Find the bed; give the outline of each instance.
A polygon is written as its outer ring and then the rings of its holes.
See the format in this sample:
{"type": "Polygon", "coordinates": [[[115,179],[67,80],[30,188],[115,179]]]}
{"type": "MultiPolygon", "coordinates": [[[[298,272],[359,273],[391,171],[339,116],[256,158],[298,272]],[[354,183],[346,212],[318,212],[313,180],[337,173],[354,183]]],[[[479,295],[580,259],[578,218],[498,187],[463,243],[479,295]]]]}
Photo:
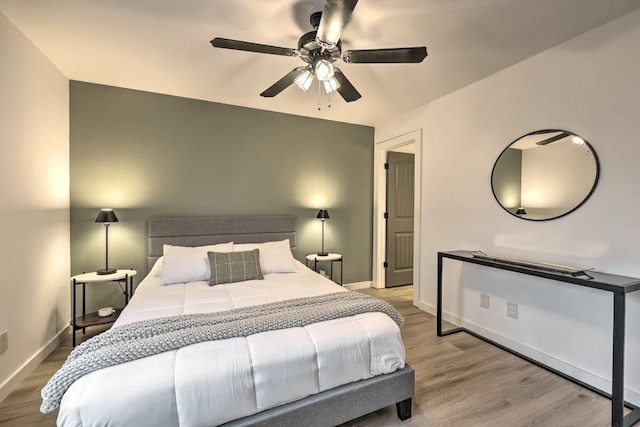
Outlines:
{"type": "MultiPolygon", "coordinates": [[[[411,417],[411,401],[414,391],[414,370],[404,362],[405,353],[398,326],[384,313],[364,313],[312,324],[304,327],[275,330],[242,337],[204,342],[98,370],[80,378],[65,393],[60,404],[58,426],[134,425],[139,426],[231,426],[260,425],[297,426],[301,425],[326,426],[338,425],[395,403],[400,420],[411,417]]],[[[163,256],[165,245],[180,247],[198,247],[233,242],[234,248],[250,243],[287,241],[291,248],[295,248],[295,218],[287,216],[263,217],[152,218],[149,222],[149,274],[142,280],[129,304],[123,311],[114,328],[153,318],[194,313],[210,313],[274,302],[350,292],[295,261],[294,271],[266,273],[263,280],[253,280],[210,286],[204,280],[164,285],[160,281],[169,268],[163,256]]]]}

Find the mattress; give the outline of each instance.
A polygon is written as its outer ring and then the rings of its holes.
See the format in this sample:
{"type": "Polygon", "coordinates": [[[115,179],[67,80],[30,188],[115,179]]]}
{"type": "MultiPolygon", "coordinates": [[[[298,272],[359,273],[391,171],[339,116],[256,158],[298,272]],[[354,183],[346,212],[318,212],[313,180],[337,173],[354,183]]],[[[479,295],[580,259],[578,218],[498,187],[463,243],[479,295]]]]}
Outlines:
{"type": "MultiPolygon", "coordinates": [[[[405,366],[405,351],[398,326],[387,315],[380,313],[366,313],[300,327],[266,332],[244,337],[205,342],[99,370],[82,377],[71,386],[62,399],[58,419],[58,426],[213,426],[243,417],[348,383],[395,371],[405,366]]],[[[138,287],[135,294],[113,327],[142,320],[182,314],[214,312],[296,298],[348,291],[296,261],[297,273],[266,274],[264,279],[209,287],[205,281],[163,286],[159,284],[162,264],[161,258],[138,287]]]]}

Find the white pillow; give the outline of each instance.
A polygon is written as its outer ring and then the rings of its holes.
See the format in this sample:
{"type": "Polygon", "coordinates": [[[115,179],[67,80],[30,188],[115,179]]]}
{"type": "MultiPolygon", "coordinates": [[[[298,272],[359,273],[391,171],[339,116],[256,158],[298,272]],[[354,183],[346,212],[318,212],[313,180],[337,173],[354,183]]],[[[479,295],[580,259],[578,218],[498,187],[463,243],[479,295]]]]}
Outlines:
{"type": "Polygon", "coordinates": [[[163,266],[160,281],[162,285],[200,281],[208,281],[210,278],[210,266],[207,252],[233,252],[233,242],[220,244],[196,247],[188,247],[167,245],[163,245],[163,266]]]}
{"type": "Polygon", "coordinates": [[[263,274],[280,273],[286,273],[297,272],[297,267],[292,252],[291,253],[289,238],[281,241],[260,243],[234,244],[233,249],[234,252],[251,250],[255,249],[259,249],[260,253],[260,259],[261,269],[263,274]]]}

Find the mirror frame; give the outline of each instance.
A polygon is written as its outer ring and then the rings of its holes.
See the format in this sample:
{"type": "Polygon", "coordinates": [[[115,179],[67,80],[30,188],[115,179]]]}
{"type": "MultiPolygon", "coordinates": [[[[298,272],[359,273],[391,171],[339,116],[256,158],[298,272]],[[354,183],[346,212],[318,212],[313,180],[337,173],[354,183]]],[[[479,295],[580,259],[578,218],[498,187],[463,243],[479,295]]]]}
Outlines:
{"type": "Polygon", "coordinates": [[[537,222],[557,219],[565,216],[573,212],[583,205],[591,196],[595,190],[599,181],[600,173],[600,163],[596,152],[588,141],[577,134],[571,131],[560,129],[544,129],[542,130],[534,131],[521,136],[511,142],[508,146],[504,148],[496,159],[493,166],[490,181],[492,193],[496,201],[501,208],[514,217],[524,220],[537,222]],[[501,204],[494,190],[493,181],[496,165],[503,154],[515,143],[521,139],[528,136],[540,133],[552,133],[554,132],[565,132],[577,136],[583,140],[593,156],[596,168],[596,172],[593,186],[589,192],[580,203],[573,208],[562,214],[554,217],[541,219],[527,218],[513,213],[501,204]]]}

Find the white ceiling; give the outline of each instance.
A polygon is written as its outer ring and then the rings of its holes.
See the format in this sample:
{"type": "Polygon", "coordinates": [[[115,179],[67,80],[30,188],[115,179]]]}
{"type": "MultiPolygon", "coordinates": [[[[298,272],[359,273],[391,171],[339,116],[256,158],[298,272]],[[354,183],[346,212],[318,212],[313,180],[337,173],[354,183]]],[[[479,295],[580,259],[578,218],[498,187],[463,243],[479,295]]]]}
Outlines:
{"type": "Polygon", "coordinates": [[[294,48],[300,35],[311,30],[308,18],[311,13],[322,9],[323,0],[0,0],[0,10],[70,79],[161,93],[312,117],[371,125],[425,104],[640,7],[640,0],[360,0],[343,35],[343,50],[400,47],[426,45],[430,55],[420,64],[337,64],[362,95],[362,99],[348,104],[337,95],[331,97],[332,107],[327,109],[325,97],[319,111],[317,91],[303,92],[294,85],[274,98],[263,98],[258,95],[295,67],[304,64],[299,58],[277,56],[213,48],[209,42],[214,36],[294,48]]]}

